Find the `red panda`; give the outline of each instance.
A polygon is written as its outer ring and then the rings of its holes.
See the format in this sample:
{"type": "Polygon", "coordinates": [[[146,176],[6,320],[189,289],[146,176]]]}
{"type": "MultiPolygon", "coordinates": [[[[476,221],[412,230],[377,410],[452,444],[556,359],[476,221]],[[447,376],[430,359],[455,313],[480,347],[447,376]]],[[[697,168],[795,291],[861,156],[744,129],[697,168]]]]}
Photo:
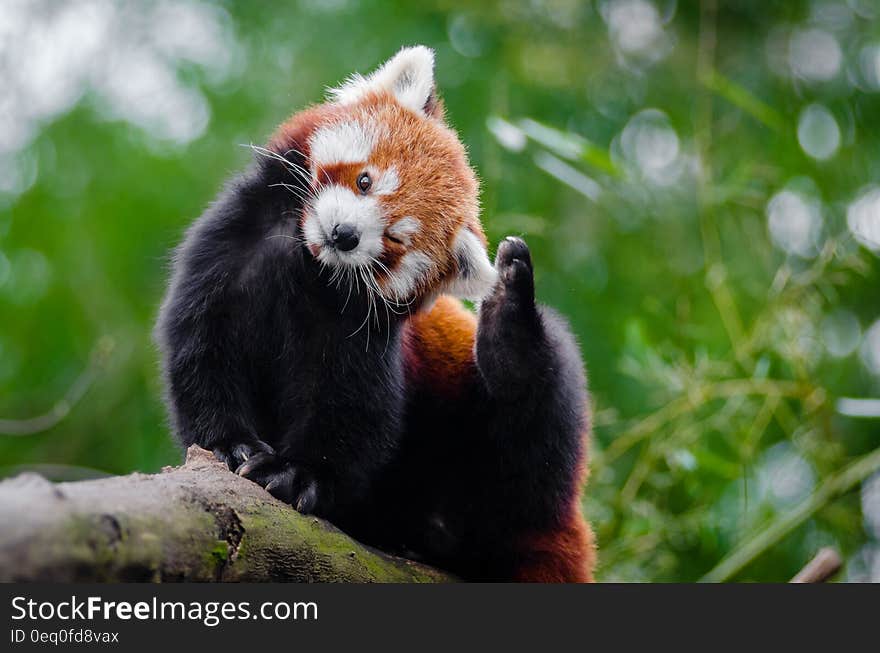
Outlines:
{"type": "Polygon", "coordinates": [[[354,75],[320,104],[292,116],[257,153],[254,167],[235,181],[191,228],[175,255],[174,271],[157,325],[171,419],[181,442],[208,447],[231,468],[303,512],[323,516],[361,540],[447,569],[469,580],[591,582],[594,562],[593,538],[579,503],[586,472],[586,438],[590,427],[585,377],[577,344],[561,316],[535,303],[532,263],[527,245],[517,237],[502,240],[492,265],[479,218],[478,183],[459,138],[447,124],[434,85],[432,50],[407,47],[369,76],[354,75]],[[458,297],[478,302],[478,314],[465,309],[458,297]]]}

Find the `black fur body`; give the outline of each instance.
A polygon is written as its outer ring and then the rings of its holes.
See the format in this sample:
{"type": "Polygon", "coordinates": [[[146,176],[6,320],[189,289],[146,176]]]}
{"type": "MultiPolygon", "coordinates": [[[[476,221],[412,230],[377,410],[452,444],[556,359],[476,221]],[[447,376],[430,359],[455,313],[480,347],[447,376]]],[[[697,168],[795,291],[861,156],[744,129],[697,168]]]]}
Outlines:
{"type": "Polygon", "coordinates": [[[359,329],[365,311],[354,310],[363,297],[348,297],[352,310],[341,311],[346,295],[338,292],[298,238],[298,208],[287,189],[272,184],[285,180],[283,166],[260,160],[255,168],[233,182],[193,226],[176,253],[172,281],[157,324],[157,338],[162,351],[168,403],[175,432],[184,445],[197,444],[212,451],[233,469],[269,487],[273,494],[307,512],[315,512],[344,526],[368,492],[378,472],[388,463],[400,437],[403,408],[402,363],[395,340],[399,337],[399,322],[392,321],[388,338],[359,329]]]}

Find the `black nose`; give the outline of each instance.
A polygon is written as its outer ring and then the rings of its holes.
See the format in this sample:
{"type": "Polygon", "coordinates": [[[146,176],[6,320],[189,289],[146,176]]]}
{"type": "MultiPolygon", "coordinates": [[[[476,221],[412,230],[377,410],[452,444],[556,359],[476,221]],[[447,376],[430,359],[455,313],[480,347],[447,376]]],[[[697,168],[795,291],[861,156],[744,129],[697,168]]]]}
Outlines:
{"type": "Polygon", "coordinates": [[[344,251],[349,251],[354,249],[359,244],[359,235],[355,227],[349,224],[339,224],[334,227],[331,236],[332,240],[337,249],[344,251]]]}

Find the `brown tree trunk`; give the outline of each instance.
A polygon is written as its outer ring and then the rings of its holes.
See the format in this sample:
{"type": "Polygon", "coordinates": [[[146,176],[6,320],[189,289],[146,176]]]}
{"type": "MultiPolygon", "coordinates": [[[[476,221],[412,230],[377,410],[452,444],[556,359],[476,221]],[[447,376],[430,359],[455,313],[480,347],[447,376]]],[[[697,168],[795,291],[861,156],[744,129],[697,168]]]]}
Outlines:
{"type": "Polygon", "coordinates": [[[312,582],[440,582],[454,580],[450,576],[414,562],[389,556],[363,546],[323,520],[301,515],[252,482],[232,474],[206,450],[190,447],[185,464],[154,475],[136,474],[106,479],[54,484],[32,473],[0,482],[0,581],[289,581],[312,582]]]}

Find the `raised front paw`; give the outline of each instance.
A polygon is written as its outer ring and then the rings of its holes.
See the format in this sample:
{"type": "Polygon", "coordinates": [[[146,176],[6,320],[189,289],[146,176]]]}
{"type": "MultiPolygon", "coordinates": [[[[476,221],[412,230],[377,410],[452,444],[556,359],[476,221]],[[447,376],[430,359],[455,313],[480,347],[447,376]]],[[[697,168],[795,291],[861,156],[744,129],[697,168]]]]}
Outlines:
{"type": "Polygon", "coordinates": [[[525,241],[517,237],[510,236],[502,240],[498,247],[495,260],[495,265],[506,294],[512,294],[517,298],[530,302],[534,302],[534,287],[533,270],[530,253],[525,241]]]}
{"type": "Polygon", "coordinates": [[[318,507],[320,498],[318,478],[305,467],[289,462],[274,454],[261,453],[250,458],[237,468],[236,473],[260,485],[276,498],[292,505],[302,514],[313,514],[318,507]]]}
{"type": "Polygon", "coordinates": [[[535,298],[532,262],[528,247],[522,239],[508,236],[498,246],[495,263],[499,279],[493,290],[480,306],[476,342],[476,363],[490,393],[494,397],[507,399],[521,397],[530,388],[536,364],[535,356],[543,340],[543,323],[535,298]]]}

